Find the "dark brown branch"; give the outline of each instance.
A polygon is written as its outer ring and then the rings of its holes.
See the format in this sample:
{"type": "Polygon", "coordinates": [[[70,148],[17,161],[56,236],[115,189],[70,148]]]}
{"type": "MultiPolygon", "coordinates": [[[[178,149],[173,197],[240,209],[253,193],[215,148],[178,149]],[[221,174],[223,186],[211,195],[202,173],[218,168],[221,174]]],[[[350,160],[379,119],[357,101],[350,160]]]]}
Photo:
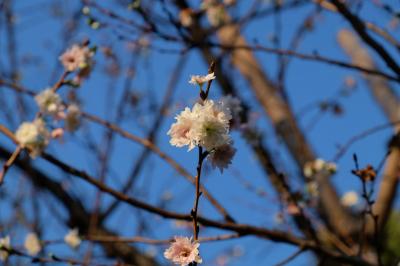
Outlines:
{"type": "MultiPolygon", "coordinates": [[[[89,214],[80,202],[67,193],[61,184],[51,179],[43,172],[32,166],[29,160],[21,159],[17,159],[15,162],[15,166],[22,170],[26,175],[28,179],[32,182],[34,186],[49,193],[61,203],[68,212],[69,216],[68,226],[71,228],[78,228],[81,234],[88,233],[90,212],[89,214]]],[[[135,248],[123,243],[114,244],[106,243],[101,244],[104,249],[106,254],[111,257],[115,257],[123,259],[125,262],[136,265],[151,266],[159,265],[155,261],[139,253],[135,248]]],[[[117,236],[115,233],[101,225],[96,229],[95,236],[113,237],[117,236]]],[[[0,157],[4,159],[8,158],[12,154],[2,147],[0,147],[0,157]]]]}
{"type": "MultiPolygon", "coordinates": [[[[227,222],[221,222],[209,219],[202,216],[198,216],[198,222],[203,225],[220,229],[225,230],[233,231],[241,235],[253,235],[273,241],[278,242],[286,243],[303,247],[323,254],[335,260],[351,263],[355,265],[371,265],[357,258],[346,256],[342,256],[334,251],[329,250],[322,247],[313,241],[300,238],[286,232],[275,230],[271,230],[260,227],[242,224],[227,222]]],[[[83,171],[75,169],[52,156],[45,153],[42,156],[45,160],[51,163],[55,166],[68,173],[88,182],[104,192],[130,205],[158,215],[162,217],[167,218],[188,221],[192,221],[192,215],[182,214],[162,209],[121,193],[111,188],[100,182],[83,171]]]]}

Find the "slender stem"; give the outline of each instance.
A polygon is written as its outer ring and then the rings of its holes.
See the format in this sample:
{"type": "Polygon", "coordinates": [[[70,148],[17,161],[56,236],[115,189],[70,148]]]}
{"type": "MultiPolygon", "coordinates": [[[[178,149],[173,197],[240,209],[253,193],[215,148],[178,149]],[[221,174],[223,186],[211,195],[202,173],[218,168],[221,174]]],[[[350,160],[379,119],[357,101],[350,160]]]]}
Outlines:
{"type": "MultiPolygon", "coordinates": [[[[210,80],[207,85],[207,86],[204,96],[205,97],[204,100],[207,99],[209,92],[212,82],[212,80],[210,80]]],[[[214,72],[215,70],[215,65],[216,65],[214,61],[212,62],[211,62],[208,72],[210,74],[214,72]]]]}
{"type": "Polygon", "coordinates": [[[70,72],[68,71],[64,71],[60,78],[56,83],[51,89],[53,92],[57,92],[57,90],[59,90],[64,83],[65,82],[65,78],[67,77],[70,72]]]}
{"type": "Polygon", "coordinates": [[[199,229],[197,218],[198,210],[199,199],[201,195],[200,188],[200,183],[202,164],[204,159],[207,155],[207,153],[203,153],[203,148],[200,146],[198,146],[198,163],[197,167],[196,184],[196,192],[194,204],[191,214],[193,219],[193,230],[194,240],[198,241],[199,229]]]}

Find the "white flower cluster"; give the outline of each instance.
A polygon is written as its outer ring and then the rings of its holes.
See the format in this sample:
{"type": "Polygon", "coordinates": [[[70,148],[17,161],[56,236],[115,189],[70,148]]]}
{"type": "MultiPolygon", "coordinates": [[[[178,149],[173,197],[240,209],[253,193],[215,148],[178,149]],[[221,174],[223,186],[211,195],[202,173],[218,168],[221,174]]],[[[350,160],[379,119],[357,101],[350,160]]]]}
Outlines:
{"type": "Polygon", "coordinates": [[[48,144],[50,138],[50,134],[45,125],[44,121],[41,119],[37,119],[32,122],[25,122],[20,125],[15,134],[15,137],[17,141],[22,148],[27,148],[29,152],[31,157],[34,158],[40,154],[48,144]]]}
{"type": "Polygon", "coordinates": [[[319,158],[315,160],[314,161],[308,162],[304,165],[303,172],[304,176],[309,178],[322,171],[326,171],[332,174],[336,173],[337,169],[337,167],[335,163],[331,162],[327,162],[319,158]]]}
{"type": "Polygon", "coordinates": [[[23,122],[16,131],[15,138],[20,146],[27,149],[31,157],[34,158],[41,154],[43,150],[47,147],[51,138],[57,139],[62,137],[64,133],[64,128],[59,127],[49,131],[47,127],[45,118],[50,117],[56,120],[64,120],[65,129],[69,131],[74,131],[80,126],[80,117],[81,113],[78,105],[73,103],[68,106],[66,110],[59,95],[51,89],[45,89],[34,98],[40,110],[40,115],[32,122],[23,122]]]}
{"type": "MultiPolygon", "coordinates": [[[[200,146],[207,150],[209,154],[207,158],[210,162],[213,168],[219,168],[222,174],[224,168],[228,167],[237,150],[232,146],[233,142],[230,136],[230,129],[240,129],[241,123],[240,115],[243,110],[239,99],[230,95],[222,97],[220,101],[216,102],[212,100],[204,100],[200,103],[196,103],[191,109],[187,107],[179,114],[175,117],[176,121],[171,127],[167,134],[171,137],[170,144],[174,146],[181,147],[188,146],[189,151],[195,147],[200,146]]],[[[198,75],[192,75],[189,83],[200,86],[201,95],[207,97],[206,92],[203,91],[202,86],[215,78],[214,72],[204,76],[198,75]]]]}
{"type": "Polygon", "coordinates": [[[171,127],[167,134],[171,137],[170,143],[174,146],[180,147],[189,146],[189,151],[198,145],[204,147],[207,151],[211,151],[225,144],[229,144],[231,141],[229,134],[229,123],[231,116],[229,109],[223,109],[222,105],[211,100],[207,100],[202,103],[196,103],[191,110],[188,106],[174,119],[178,120],[171,127]]]}
{"type": "Polygon", "coordinates": [[[230,110],[220,103],[216,103],[211,100],[205,100],[204,102],[195,104],[192,109],[186,107],[180,114],[175,117],[176,121],[171,127],[167,134],[171,137],[170,141],[171,145],[179,147],[188,146],[189,151],[195,147],[200,146],[207,150],[210,154],[209,159],[213,167],[218,167],[221,171],[229,165],[236,150],[232,146],[232,141],[229,133],[230,121],[232,117],[230,110]]]}

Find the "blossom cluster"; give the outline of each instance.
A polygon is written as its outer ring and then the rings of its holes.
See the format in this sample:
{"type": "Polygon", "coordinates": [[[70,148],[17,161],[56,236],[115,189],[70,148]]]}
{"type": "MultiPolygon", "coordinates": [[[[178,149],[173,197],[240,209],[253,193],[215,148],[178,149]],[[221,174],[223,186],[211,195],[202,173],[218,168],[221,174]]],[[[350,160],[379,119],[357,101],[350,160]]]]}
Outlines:
{"type": "Polygon", "coordinates": [[[56,121],[64,120],[64,128],[69,131],[74,131],[80,126],[80,115],[81,113],[78,105],[74,103],[71,104],[67,107],[63,104],[60,96],[51,89],[45,89],[34,98],[40,110],[40,115],[31,122],[23,122],[16,131],[15,136],[18,143],[22,148],[26,148],[33,159],[42,153],[49,143],[51,138],[61,138],[64,133],[64,129],[61,127],[51,128],[48,122],[48,118],[52,118],[56,121]]]}
{"type": "Polygon", "coordinates": [[[331,162],[327,162],[322,159],[319,158],[313,161],[309,162],[308,162],[304,165],[303,172],[304,176],[308,178],[310,178],[316,174],[322,171],[326,171],[329,173],[333,174],[337,171],[337,167],[335,163],[331,162]]]}
{"type": "Polygon", "coordinates": [[[200,103],[196,103],[192,108],[186,107],[180,114],[175,117],[176,121],[171,127],[167,134],[171,137],[170,141],[171,145],[179,147],[188,146],[189,151],[195,147],[200,146],[207,150],[211,154],[208,158],[214,168],[218,167],[221,171],[229,165],[236,150],[232,146],[232,140],[229,133],[230,127],[230,121],[232,117],[230,109],[220,102],[215,102],[212,100],[206,100],[200,103]]]}
{"type": "MultiPolygon", "coordinates": [[[[56,92],[56,88],[46,88],[34,97],[36,103],[39,109],[39,113],[33,121],[28,121],[21,123],[15,133],[16,140],[21,147],[27,149],[33,159],[42,153],[49,143],[51,138],[62,138],[65,129],[71,132],[75,131],[79,127],[80,123],[81,112],[78,104],[74,102],[67,105],[64,104],[60,95],[56,92]],[[62,120],[64,123],[64,127],[54,127],[54,123],[49,123],[50,119],[57,123],[62,120]]],[[[66,71],[71,72],[79,69],[79,71],[75,79],[81,79],[87,76],[93,63],[92,57],[94,52],[85,45],[74,45],[59,57],[66,71]]]]}
{"type": "MultiPolygon", "coordinates": [[[[36,256],[42,251],[43,247],[43,242],[39,238],[37,234],[33,232],[31,232],[26,235],[23,246],[27,253],[31,256],[36,256]]],[[[77,229],[72,229],[64,236],[64,242],[70,247],[75,249],[80,245],[81,241],[77,229]]],[[[0,247],[7,249],[6,250],[0,249],[0,261],[6,261],[10,253],[7,250],[12,250],[10,236],[6,236],[0,239],[0,247]]]]}

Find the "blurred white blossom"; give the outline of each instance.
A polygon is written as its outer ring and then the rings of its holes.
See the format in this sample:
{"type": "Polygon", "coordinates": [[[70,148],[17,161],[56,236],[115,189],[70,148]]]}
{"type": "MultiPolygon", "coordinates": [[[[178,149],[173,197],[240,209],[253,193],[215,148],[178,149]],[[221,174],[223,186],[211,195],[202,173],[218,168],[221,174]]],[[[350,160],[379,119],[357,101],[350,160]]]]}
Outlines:
{"type": "Polygon", "coordinates": [[[309,178],[322,171],[326,171],[332,174],[336,173],[337,169],[337,165],[335,163],[331,162],[327,162],[322,159],[318,158],[318,159],[308,162],[304,165],[303,172],[304,176],[309,178]]]}
{"type": "Polygon", "coordinates": [[[341,198],[341,202],[344,206],[348,207],[352,207],[356,205],[357,205],[358,201],[359,201],[359,197],[357,192],[353,191],[347,191],[341,198]]]}
{"type": "Polygon", "coordinates": [[[79,236],[79,233],[77,228],[73,229],[72,229],[65,235],[64,239],[65,243],[69,245],[71,247],[75,249],[76,248],[81,244],[81,240],[79,236]]]}
{"type": "Polygon", "coordinates": [[[35,233],[29,233],[26,237],[25,239],[24,246],[28,253],[29,254],[33,256],[37,255],[41,250],[41,246],[40,241],[35,233]]]}
{"type": "Polygon", "coordinates": [[[220,172],[223,173],[223,169],[228,168],[228,166],[232,163],[232,159],[234,156],[236,152],[236,150],[233,146],[229,144],[225,144],[217,148],[211,152],[207,158],[210,162],[213,168],[219,168],[220,172]]]}
{"type": "Polygon", "coordinates": [[[195,104],[192,110],[196,118],[196,123],[194,123],[193,132],[193,136],[195,139],[197,144],[203,146],[207,151],[211,151],[221,146],[231,142],[231,139],[229,135],[229,122],[232,117],[229,110],[211,100],[205,100],[202,104],[198,103],[195,104]]]}
{"type": "Polygon", "coordinates": [[[193,22],[193,18],[194,12],[192,9],[188,8],[181,10],[180,14],[179,15],[180,22],[183,26],[188,27],[192,26],[193,22]]]}
{"type": "Polygon", "coordinates": [[[32,122],[23,122],[16,131],[15,136],[17,141],[21,147],[29,149],[30,155],[34,158],[39,155],[45,149],[49,142],[50,135],[47,129],[43,120],[41,119],[37,119],[32,122]]]}
{"type": "Polygon", "coordinates": [[[35,96],[35,100],[40,110],[43,114],[50,115],[55,115],[61,111],[62,111],[64,107],[63,107],[61,99],[59,95],[52,90],[53,89],[47,88],[49,89],[44,90],[39,94],[35,96]]]}

